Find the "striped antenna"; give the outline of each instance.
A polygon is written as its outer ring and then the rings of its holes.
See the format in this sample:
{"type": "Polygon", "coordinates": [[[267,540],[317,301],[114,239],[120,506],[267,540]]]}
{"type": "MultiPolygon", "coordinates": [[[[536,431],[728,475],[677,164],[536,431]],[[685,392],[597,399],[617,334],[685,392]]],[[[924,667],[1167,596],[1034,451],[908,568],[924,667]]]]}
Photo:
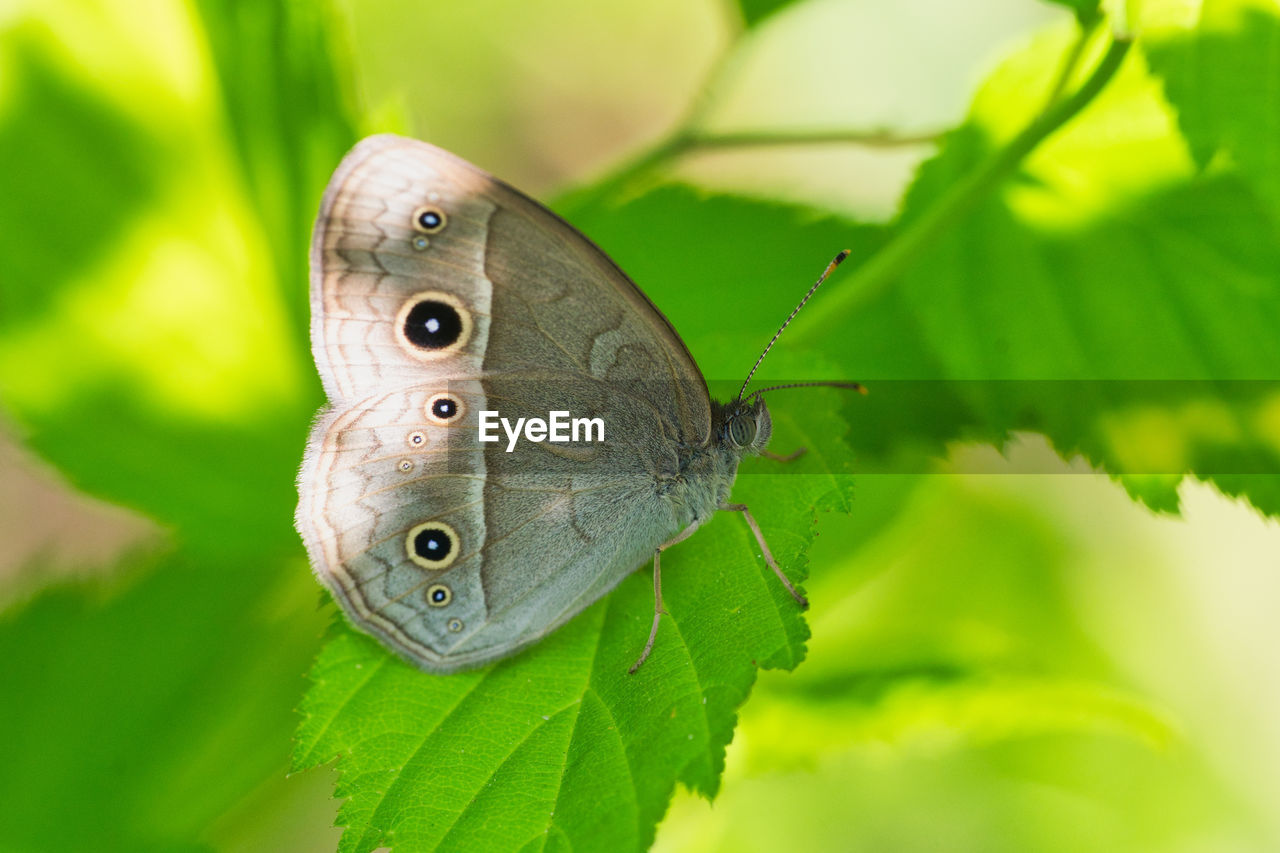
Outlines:
{"type": "Polygon", "coordinates": [[[755,373],[772,347],[789,324],[828,277],[850,254],[850,250],[843,250],[830,262],[820,277],[808,291],[771,339],[749,372],[740,389],[735,402],[741,402],[746,389],[755,373]]]}

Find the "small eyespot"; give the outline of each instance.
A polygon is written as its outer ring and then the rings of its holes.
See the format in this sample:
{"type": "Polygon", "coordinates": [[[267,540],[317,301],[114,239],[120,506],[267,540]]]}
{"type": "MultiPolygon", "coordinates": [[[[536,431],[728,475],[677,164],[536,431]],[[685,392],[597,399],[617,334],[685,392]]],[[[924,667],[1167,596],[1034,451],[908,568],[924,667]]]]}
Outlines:
{"type": "Polygon", "coordinates": [[[412,471],[414,467],[414,463],[408,459],[401,459],[397,464],[397,470],[403,473],[408,473],[412,471]]]}
{"type": "Polygon", "coordinates": [[[406,442],[411,448],[418,449],[426,446],[428,442],[428,438],[426,433],[420,430],[415,430],[407,435],[406,442]]]}
{"type": "Polygon", "coordinates": [[[466,344],[471,335],[473,325],[470,312],[455,295],[439,291],[428,291],[413,295],[403,304],[396,319],[395,333],[399,343],[412,357],[428,360],[459,349],[466,344]]]}
{"type": "Polygon", "coordinates": [[[434,571],[438,571],[448,566],[456,559],[459,549],[459,539],[457,533],[449,525],[436,521],[416,525],[406,536],[406,552],[410,560],[422,567],[434,571]]]}
{"type": "Polygon", "coordinates": [[[464,624],[459,618],[452,618],[447,622],[447,627],[450,632],[455,633],[461,632],[463,630],[464,624]]]}
{"type": "Polygon", "coordinates": [[[443,584],[432,584],[426,591],[426,599],[428,604],[434,607],[443,607],[448,605],[452,599],[452,593],[450,588],[443,584]]]}
{"type": "Polygon", "coordinates": [[[456,396],[445,391],[434,395],[428,400],[425,406],[425,412],[428,419],[434,423],[441,425],[447,425],[459,422],[464,411],[464,406],[461,400],[456,396]]]}
{"type": "Polygon", "coordinates": [[[437,205],[427,205],[418,208],[414,211],[412,221],[414,228],[426,234],[435,234],[444,229],[447,223],[447,218],[443,211],[437,205]]]}
{"type": "Polygon", "coordinates": [[[411,244],[416,251],[425,251],[430,245],[428,238],[422,235],[416,235],[411,242],[411,244]]]}

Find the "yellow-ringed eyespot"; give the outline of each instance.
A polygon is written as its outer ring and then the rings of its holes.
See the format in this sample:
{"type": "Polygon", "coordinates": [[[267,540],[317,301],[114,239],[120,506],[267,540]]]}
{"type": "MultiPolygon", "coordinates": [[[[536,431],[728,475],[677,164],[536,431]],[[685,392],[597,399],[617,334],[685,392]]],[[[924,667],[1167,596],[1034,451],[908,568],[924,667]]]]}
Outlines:
{"type": "Polygon", "coordinates": [[[471,313],[456,295],[440,291],[426,291],[411,296],[400,308],[395,323],[394,331],[397,341],[408,354],[420,360],[430,360],[461,349],[470,339],[474,327],[471,313]]]}
{"type": "Polygon", "coordinates": [[[397,464],[397,470],[403,473],[408,473],[412,471],[414,467],[414,463],[408,459],[401,459],[397,464]]]}
{"type": "Polygon", "coordinates": [[[412,214],[412,224],[415,229],[425,234],[434,234],[443,230],[447,223],[447,217],[441,208],[435,205],[425,205],[417,208],[412,214]]]}
{"type": "Polygon", "coordinates": [[[425,406],[425,413],[428,420],[439,425],[447,425],[459,423],[465,411],[465,407],[460,398],[453,394],[446,392],[442,392],[433,395],[429,398],[425,406]]]}
{"type": "Polygon", "coordinates": [[[448,605],[452,599],[452,593],[450,588],[443,584],[432,584],[426,591],[425,595],[427,603],[434,607],[443,607],[448,605]]]}
{"type": "Polygon", "coordinates": [[[460,542],[457,533],[447,524],[437,521],[432,521],[420,524],[411,529],[406,537],[405,545],[407,555],[415,564],[432,571],[439,571],[449,566],[457,558],[460,548],[460,542]]]}
{"type": "Polygon", "coordinates": [[[453,633],[457,633],[463,631],[464,624],[461,620],[455,617],[450,619],[447,624],[448,630],[453,633]]]}
{"type": "Polygon", "coordinates": [[[420,430],[416,430],[406,435],[406,442],[411,448],[418,449],[425,447],[428,443],[428,437],[426,433],[420,430]]]}
{"type": "Polygon", "coordinates": [[[430,246],[430,242],[427,237],[419,234],[420,235],[415,235],[411,242],[413,248],[418,251],[424,251],[430,246]]]}

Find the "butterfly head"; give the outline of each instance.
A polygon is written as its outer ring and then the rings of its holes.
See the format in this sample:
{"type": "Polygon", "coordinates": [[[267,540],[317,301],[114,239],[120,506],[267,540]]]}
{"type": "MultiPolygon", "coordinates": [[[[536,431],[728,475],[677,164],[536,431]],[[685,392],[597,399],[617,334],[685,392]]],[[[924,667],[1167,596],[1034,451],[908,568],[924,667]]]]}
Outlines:
{"type": "Polygon", "coordinates": [[[763,451],[771,438],[772,426],[770,415],[762,398],[755,394],[743,400],[735,401],[726,408],[724,421],[720,431],[721,438],[729,446],[741,452],[757,454],[763,451]]]}

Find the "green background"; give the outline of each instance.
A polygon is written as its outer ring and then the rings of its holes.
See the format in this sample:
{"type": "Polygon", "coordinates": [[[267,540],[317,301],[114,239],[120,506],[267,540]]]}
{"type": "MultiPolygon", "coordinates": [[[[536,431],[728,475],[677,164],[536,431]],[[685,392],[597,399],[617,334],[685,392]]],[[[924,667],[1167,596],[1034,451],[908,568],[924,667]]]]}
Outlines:
{"type": "Polygon", "coordinates": [[[1280,848],[1280,501],[1280,14],[1275,2],[975,2],[472,2],[16,2],[0,5],[0,386],[8,438],[0,459],[0,729],[10,736],[0,767],[0,850],[333,850],[457,848],[731,850],[1263,850],[1280,848]],[[341,155],[361,134],[406,132],[451,150],[554,206],[618,260],[678,328],[710,379],[733,383],[835,251],[854,252],[781,340],[760,380],[832,377],[865,381],[868,397],[784,391],[773,398],[779,449],[812,448],[793,471],[748,464],[737,486],[814,605],[803,620],[768,578],[739,519],[719,519],[663,561],[674,613],[640,679],[621,672],[648,627],[647,569],[530,654],[478,673],[437,680],[408,669],[339,623],[311,576],[292,526],[294,475],[320,392],[307,345],[307,239],[321,190],[341,155]]]}

